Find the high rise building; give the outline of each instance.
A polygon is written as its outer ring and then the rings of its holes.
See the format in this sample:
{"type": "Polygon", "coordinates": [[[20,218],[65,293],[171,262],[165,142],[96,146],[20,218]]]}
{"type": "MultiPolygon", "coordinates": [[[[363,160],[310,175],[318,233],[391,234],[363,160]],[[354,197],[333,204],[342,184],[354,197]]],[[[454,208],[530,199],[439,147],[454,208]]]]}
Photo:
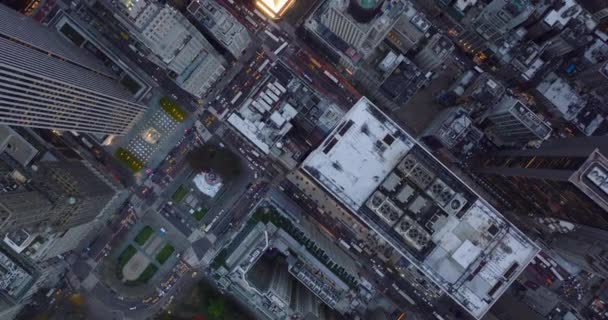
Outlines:
{"type": "Polygon", "coordinates": [[[439,33],[437,33],[432,37],[427,45],[415,56],[414,61],[418,67],[426,72],[434,69],[443,63],[454,49],[454,45],[448,37],[439,33]]]}
{"type": "Polygon", "coordinates": [[[0,269],[2,272],[0,275],[0,319],[13,319],[23,306],[23,302],[27,300],[36,291],[36,284],[40,282],[41,270],[33,263],[29,259],[22,257],[14,252],[9,248],[0,243],[0,269]]]}
{"type": "Polygon", "coordinates": [[[188,5],[187,10],[202,26],[208,30],[211,34],[224,48],[228,50],[233,57],[239,58],[252,41],[246,27],[237,20],[229,11],[216,1],[208,0],[194,0],[188,5]]]}
{"type": "Polygon", "coordinates": [[[558,254],[581,269],[604,278],[608,277],[608,233],[607,231],[585,226],[579,226],[576,230],[563,234],[562,233],[554,235],[548,244],[552,251],[558,254]]]}
{"type": "Polygon", "coordinates": [[[513,0],[509,1],[501,0],[494,0],[489,3],[475,19],[471,25],[460,35],[458,43],[466,52],[476,52],[483,49],[488,48],[496,50],[495,44],[509,34],[510,31],[514,29],[527,20],[534,11],[534,5],[528,0],[513,0]]]}
{"type": "Polygon", "coordinates": [[[118,188],[87,163],[83,161],[73,161],[51,162],[39,162],[32,173],[24,173],[13,171],[5,175],[7,184],[11,188],[4,188],[4,192],[0,194],[0,231],[7,232],[12,232],[19,229],[25,229],[32,232],[52,231],[56,232],[65,231],[71,228],[91,221],[110,207],[118,196],[118,188]]]}
{"type": "Polygon", "coordinates": [[[408,8],[409,4],[402,0],[390,1],[375,1],[337,0],[335,1],[327,1],[318,7],[316,11],[310,15],[305,24],[305,28],[333,52],[339,56],[341,63],[350,68],[355,68],[361,59],[367,58],[377,47],[379,43],[385,39],[387,35],[399,19],[404,11],[408,8]]]}
{"type": "Polygon", "coordinates": [[[547,140],[539,149],[509,150],[479,157],[476,171],[506,198],[515,210],[530,216],[550,217],[582,225],[608,230],[608,157],[608,141],[603,137],[583,137],[579,138],[547,140]]]}
{"type": "Polygon", "coordinates": [[[273,271],[270,280],[268,289],[268,293],[272,300],[278,303],[283,305],[285,307],[289,306],[292,298],[292,289],[294,281],[293,277],[289,274],[286,264],[282,263],[275,263],[273,266],[273,271]]]}
{"type": "Polygon", "coordinates": [[[150,60],[158,65],[168,69],[176,74],[175,81],[180,87],[197,98],[201,98],[220,77],[225,70],[223,58],[185,16],[170,5],[162,5],[156,2],[140,0],[137,5],[127,5],[123,3],[123,13],[127,13],[129,17],[116,16],[124,20],[124,24],[132,33],[136,37],[154,54],[150,60]]]}
{"type": "Polygon", "coordinates": [[[544,48],[544,54],[549,57],[552,58],[560,57],[584,46],[593,41],[593,36],[589,35],[589,31],[584,21],[580,20],[576,20],[570,23],[572,25],[567,27],[558,34],[546,41],[544,48]]]}
{"type": "Polygon", "coordinates": [[[133,124],[144,109],[143,105],[132,102],[132,96],[120,86],[114,74],[85,50],[77,47],[63,39],[61,35],[46,28],[27,17],[21,15],[0,4],[0,82],[0,124],[2,124],[105,134],[124,134],[133,124]]]}
{"type": "Polygon", "coordinates": [[[550,135],[552,130],[550,126],[544,122],[534,113],[520,101],[510,96],[505,96],[489,114],[488,119],[494,124],[488,129],[496,139],[499,144],[510,145],[522,145],[534,140],[546,140],[550,135]]]}
{"type": "Polygon", "coordinates": [[[302,317],[306,318],[307,316],[311,316],[315,319],[319,318],[324,319],[319,316],[321,304],[320,300],[307,288],[304,285],[297,281],[295,281],[293,287],[291,299],[291,307],[294,311],[296,313],[302,317]]]}
{"type": "Polygon", "coordinates": [[[577,74],[575,82],[580,86],[585,89],[598,89],[603,91],[608,89],[608,62],[600,62],[577,74]]]}
{"type": "Polygon", "coordinates": [[[525,21],[534,12],[534,5],[528,0],[513,0],[509,1],[501,0],[492,0],[483,10],[473,23],[475,31],[482,36],[485,40],[493,42],[497,41],[513,29],[525,21]]]}

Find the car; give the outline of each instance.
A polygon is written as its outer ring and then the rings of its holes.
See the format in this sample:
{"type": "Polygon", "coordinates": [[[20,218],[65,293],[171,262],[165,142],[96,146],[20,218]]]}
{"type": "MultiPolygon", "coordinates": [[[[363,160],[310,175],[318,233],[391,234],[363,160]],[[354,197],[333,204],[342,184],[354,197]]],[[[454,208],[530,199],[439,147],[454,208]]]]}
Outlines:
{"type": "Polygon", "coordinates": [[[130,307],[129,310],[132,311],[136,310],[137,308],[137,306],[132,306],[134,307],[130,307]]]}

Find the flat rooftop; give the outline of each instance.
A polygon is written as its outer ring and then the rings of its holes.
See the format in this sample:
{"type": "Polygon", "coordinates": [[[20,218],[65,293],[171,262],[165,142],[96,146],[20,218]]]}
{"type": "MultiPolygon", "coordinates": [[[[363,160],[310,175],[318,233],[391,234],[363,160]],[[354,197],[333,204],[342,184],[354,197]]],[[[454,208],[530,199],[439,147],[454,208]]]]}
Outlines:
{"type": "Polygon", "coordinates": [[[570,181],[579,187],[584,193],[601,207],[608,211],[608,158],[599,150],[594,150],[589,157],[585,164],[570,177],[570,181]]]}
{"type": "Polygon", "coordinates": [[[399,161],[414,146],[414,140],[410,137],[395,123],[371,103],[367,98],[363,97],[354,105],[319,148],[313,151],[303,163],[303,169],[318,180],[352,210],[358,210],[399,161]]]}
{"type": "Polygon", "coordinates": [[[386,241],[475,318],[480,319],[525,268],[540,249],[495,209],[488,204],[430,153],[364,97],[356,103],[333,132],[303,163],[303,171],[310,175],[370,228],[386,241]]]}

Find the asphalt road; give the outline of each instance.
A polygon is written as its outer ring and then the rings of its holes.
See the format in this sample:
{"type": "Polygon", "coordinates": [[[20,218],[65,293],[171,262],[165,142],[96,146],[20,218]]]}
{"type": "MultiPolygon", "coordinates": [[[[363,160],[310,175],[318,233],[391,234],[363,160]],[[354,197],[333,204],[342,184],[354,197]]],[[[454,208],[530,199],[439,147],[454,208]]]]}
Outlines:
{"type": "MultiPolygon", "coordinates": [[[[360,275],[372,283],[373,286],[402,309],[421,314],[429,314],[436,310],[424,296],[423,298],[423,293],[416,289],[405,279],[396,274],[394,271],[389,271],[381,265],[375,265],[373,262],[374,258],[357,252],[351,249],[349,254],[357,256],[357,260],[361,265],[359,269],[360,275]],[[410,298],[415,302],[413,304],[393,287],[393,283],[410,298]],[[384,276],[372,271],[374,267],[381,270],[384,276]]],[[[336,243],[340,239],[356,239],[356,236],[349,230],[327,216],[318,211],[314,202],[311,200],[294,185],[286,180],[280,184],[286,190],[285,194],[289,196],[292,200],[303,208],[307,209],[306,211],[313,219],[333,232],[335,237],[336,243]]]]}
{"type": "MultiPolygon", "coordinates": [[[[228,131],[224,131],[223,139],[225,145],[239,155],[244,165],[242,176],[231,183],[230,191],[217,207],[211,208],[205,219],[211,219],[222,213],[210,231],[217,235],[226,235],[232,224],[238,224],[254,203],[262,197],[265,191],[263,182],[270,180],[280,173],[271,172],[272,161],[258,158],[251,151],[253,147],[241,137],[228,131]],[[259,190],[249,188],[255,183],[259,190]]],[[[275,57],[280,59],[303,79],[309,77],[313,79],[309,84],[342,103],[351,103],[358,97],[342,84],[342,78],[337,84],[323,73],[334,71],[327,65],[316,66],[313,61],[319,61],[312,52],[300,45],[291,44],[283,56],[275,57]]],[[[100,302],[99,314],[103,314],[109,310],[116,310],[131,318],[142,319],[158,313],[165,304],[177,290],[185,291],[188,286],[197,282],[201,275],[192,278],[188,273],[179,279],[165,295],[155,304],[147,305],[139,301],[128,301],[101,283],[97,284],[87,295],[91,299],[100,302]]],[[[241,72],[249,66],[254,71],[266,58],[262,53],[250,49],[231,66],[224,76],[209,93],[210,98],[218,95],[225,100],[232,99],[236,92],[253,88],[254,83],[250,82],[255,73],[241,72]]],[[[387,275],[381,276],[371,271],[372,264],[368,256],[361,260],[365,277],[372,280],[378,288],[384,289],[384,293],[398,305],[420,312],[428,313],[432,310],[425,301],[416,295],[416,290],[400,278],[387,275]],[[414,306],[392,287],[394,282],[416,302],[414,306]]],[[[158,85],[177,98],[177,102],[194,112],[198,102],[191,96],[180,89],[166,72],[129,48],[130,40],[118,39],[115,44],[123,54],[154,78],[158,85]]],[[[87,11],[99,22],[104,21],[98,31],[105,34],[114,36],[123,31],[110,20],[111,15],[100,10],[87,11]]],[[[99,257],[107,243],[111,242],[115,231],[109,228],[100,234],[100,244],[92,251],[95,258],[99,257]]],[[[177,226],[182,224],[181,219],[168,217],[170,222],[179,229],[187,232],[188,226],[177,226]]],[[[322,223],[330,223],[316,210],[308,210],[322,223]]],[[[78,273],[83,276],[87,271],[87,267],[79,263],[78,273]]],[[[310,209],[311,205],[301,198],[293,200],[310,209]]],[[[340,235],[346,238],[353,237],[343,230],[340,235]]],[[[298,42],[296,35],[285,35],[298,42]]],[[[264,23],[257,18],[258,27],[264,23]]],[[[241,11],[241,14],[252,16],[247,12],[241,11]]],[[[332,75],[340,76],[335,71],[332,75]]],[[[259,39],[254,36],[254,42],[259,39]]],[[[166,201],[168,196],[164,195],[166,201]]]]}

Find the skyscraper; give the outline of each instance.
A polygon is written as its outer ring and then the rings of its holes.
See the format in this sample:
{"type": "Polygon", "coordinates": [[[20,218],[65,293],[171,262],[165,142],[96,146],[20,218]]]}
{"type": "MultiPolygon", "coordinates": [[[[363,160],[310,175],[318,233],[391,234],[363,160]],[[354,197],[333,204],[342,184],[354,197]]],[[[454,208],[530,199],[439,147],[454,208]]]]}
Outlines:
{"type": "Polygon", "coordinates": [[[34,232],[49,231],[64,231],[74,227],[91,221],[109,206],[117,195],[118,188],[106,179],[86,162],[82,161],[73,161],[51,162],[39,162],[32,174],[11,172],[12,176],[22,176],[21,180],[28,180],[24,183],[14,182],[9,181],[7,185],[15,187],[9,189],[5,188],[0,195],[0,231],[7,232],[23,229],[34,232]]]}
{"type": "Polygon", "coordinates": [[[565,233],[559,233],[553,236],[548,244],[553,251],[577,266],[588,272],[599,275],[604,278],[608,276],[608,232],[594,228],[585,226],[582,226],[571,232],[565,233]]]}
{"type": "Polygon", "coordinates": [[[77,47],[66,40],[59,34],[47,29],[31,19],[0,5],[0,124],[2,124],[105,134],[124,134],[143,111],[145,106],[133,102],[130,94],[120,86],[115,75],[85,50],[77,47]]]}
{"type": "Polygon", "coordinates": [[[577,138],[549,140],[537,149],[503,151],[490,155],[481,157],[476,165],[478,173],[506,197],[514,209],[523,214],[534,216],[555,218],[582,225],[608,230],[608,149],[608,141],[603,137],[583,137],[577,138]]]}
{"type": "Polygon", "coordinates": [[[204,97],[213,84],[218,81],[225,70],[225,60],[213,47],[200,31],[180,12],[168,4],[162,5],[156,2],[143,0],[138,2],[137,6],[123,8],[129,15],[125,25],[133,36],[137,37],[155,56],[151,61],[176,73],[175,83],[189,93],[198,98],[204,97]]]}
{"type": "Polygon", "coordinates": [[[434,69],[441,65],[448,57],[454,49],[454,45],[448,37],[439,33],[437,33],[432,37],[427,45],[415,56],[414,61],[418,67],[426,72],[434,69]]]}
{"type": "Polygon", "coordinates": [[[508,145],[523,145],[533,140],[546,140],[550,135],[552,130],[550,126],[544,122],[534,113],[520,101],[510,96],[505,96],[489,114],[488,118],[494,124],[488,130],[499,140],[498,143],[508,145]]]}
{"type": "Polygon", "coordinates": [[[458,43],[466,52],[476,52],[488,48],[496,50],[495,43],[499,41],[509,34],[509,32],[527,20],[534,11],[534,5],[528,0],[514,0],[510,1],[500,0],[493,0],[483,8],[480,14],[478,14],[472,24],[460,35],[458,43]]]}
{"type": "Polygon", "coordinates": [[[500,0],[494,0],[486,6],[473,23],[474,28],[485,40],[493,42],[500,39],[510,31],[525,21],[534,11],[534,6],[527,0],[514,0],[510,1],[500,0]]]}

